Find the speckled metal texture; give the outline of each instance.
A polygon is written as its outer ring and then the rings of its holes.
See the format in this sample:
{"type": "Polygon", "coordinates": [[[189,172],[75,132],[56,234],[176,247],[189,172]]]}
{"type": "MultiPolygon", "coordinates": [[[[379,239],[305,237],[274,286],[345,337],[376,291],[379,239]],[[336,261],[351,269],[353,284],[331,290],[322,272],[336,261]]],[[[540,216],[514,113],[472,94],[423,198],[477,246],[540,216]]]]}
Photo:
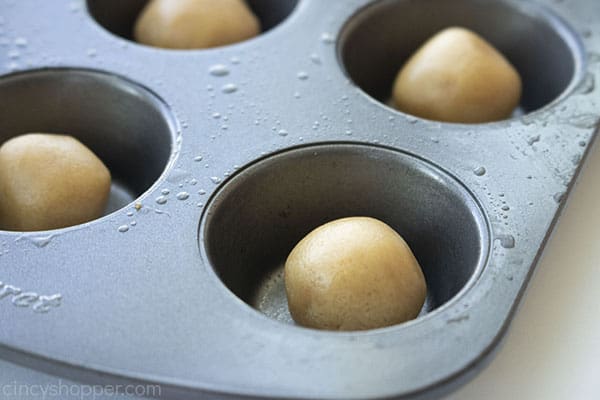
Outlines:
{"type": "Polygon", "coordinates": [[[107,162],[115,179],[111,210],[97,221],[61,230],[25,233],[0,231],[0,357],[21,366],[86,383],[157,383],[164,398],[272,398],[319,399],[436,398],[481,369],[503,334],[598,127],[600,94],[594,83],[600,72],[600,3],[594,0],[456,0],[251,1],[269,31],[247,42],[210,50],[172,51],[141,46],[124,37],[143,1],[92,1],[0,0],[0,140],[31,130],[62,130],[78,136],[107,162]],[[294,241],[323,220],[358,213],[377,215],[402,231],[422,262],[429,285],[429,300],[419,319],[401,325],[364,332],[322,332],[294,326],[286,315],[278,266],[294,241]],[[524,78],[524,95],[520,110],[510,120],[478,125],[449,124],[423,120],[391,109],[384,104],[394,72],[417,45],[440,28],[459,24],[477,30],[509,57],[524,78]]]}

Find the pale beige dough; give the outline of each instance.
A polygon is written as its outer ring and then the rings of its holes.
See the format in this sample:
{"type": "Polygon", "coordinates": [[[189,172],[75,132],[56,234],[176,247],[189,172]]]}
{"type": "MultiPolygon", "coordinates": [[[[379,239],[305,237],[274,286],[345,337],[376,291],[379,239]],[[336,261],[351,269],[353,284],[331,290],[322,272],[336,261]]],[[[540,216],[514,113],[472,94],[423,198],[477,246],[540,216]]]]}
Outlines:
{"type": "Polygon", "coordinates": [[[101,216],[106,206],[111,186],[110,172],[98,157],[79,141],[70,136],[51,134],[34,133],[18,136],[7,141],[0,148],[0,229],[16,231],[29,231],[46,230],[71,226],[89,221],[101,216]]]}
{"type": "Polygon", "coordinates": [[[427,289],[422,271],[410,248],[398,233],[381,221],[366,217],[351,217],[337,220],[318,227],[301,240],[291,252],[285,264],[285,283],[289,309],[294,320],[299,324],[311,328],[331,330],[364,330],[389,326],[413,319],[418,315],[424,303],[427,289]]]}
{"type": "Polygon", "coordinates": [[[484,123],[508,118],[519,104],[522,90],[521,78],[516,70],[503,55],[477,34],[464,28],[452,27],[441,31],[430,39],[410,58],[397,75],[393,89],[393,100],[396,108],[404,112],[427,119],[449,122],[464,123],[484,123]]]}
{"type": "Polygon", "coordinates": [[[140,14],[134,26],[134,39],[140,43],[156,47],[175,49],[201,49],[227,45],[249,39],[260,34],[260,23],[244,0],[150,0],[140,14]]]}

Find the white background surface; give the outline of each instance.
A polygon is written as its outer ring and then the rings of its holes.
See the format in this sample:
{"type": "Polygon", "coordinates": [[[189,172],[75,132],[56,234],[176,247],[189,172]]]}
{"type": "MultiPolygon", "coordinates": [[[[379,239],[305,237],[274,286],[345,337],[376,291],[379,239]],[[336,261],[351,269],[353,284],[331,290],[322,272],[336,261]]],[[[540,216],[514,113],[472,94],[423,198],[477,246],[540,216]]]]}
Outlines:
{"type": "Polygon", "coordinates": [[[472,381],[447,398],[447,400],[600,400],[600,143],[591,150],[583,170],[551,238],[547,245],[501,348],[489,366],[472,381]]]}

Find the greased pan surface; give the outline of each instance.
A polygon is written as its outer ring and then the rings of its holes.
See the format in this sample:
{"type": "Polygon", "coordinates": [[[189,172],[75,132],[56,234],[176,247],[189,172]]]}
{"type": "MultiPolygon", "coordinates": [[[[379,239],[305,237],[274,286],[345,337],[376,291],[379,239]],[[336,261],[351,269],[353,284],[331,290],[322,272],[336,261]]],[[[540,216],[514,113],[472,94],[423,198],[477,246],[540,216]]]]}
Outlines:
{"type": "Polygon", "coordinates": [[[251,1],[269,31],[250,41],[211,50],[177,51],[143,47],[123,38],[143,1],[0,1],[0,140],[32,130],[63,131],[79,137],[107,163],[115,179],[109,212],[99,220],[62,230],[30,233],[0,232],[0,338],[2,358],[84,382],[148,382],[161,384],[169,397],[238,398],[435,398],[479,368],[502,335],[598,126],[600,96],[593,83],[600,70],[599,5],[592,1],[374,1],[251,1]],[[387,221],[408,239],[423,267],[430,291],[420,319],[393,327],[364,332],[337,333],[308,330],[288,323],[279,267],[293,243],[317,224],[342,216],[367,214],[387,221]],[[383,104],[395,71],[410,52],[437,30],[449,25],[462,25],[480,32],[514,62],[525,83],[521,110],[512,120],[480,125],[449,124],[423,120],[392,110],[383,104]]]}

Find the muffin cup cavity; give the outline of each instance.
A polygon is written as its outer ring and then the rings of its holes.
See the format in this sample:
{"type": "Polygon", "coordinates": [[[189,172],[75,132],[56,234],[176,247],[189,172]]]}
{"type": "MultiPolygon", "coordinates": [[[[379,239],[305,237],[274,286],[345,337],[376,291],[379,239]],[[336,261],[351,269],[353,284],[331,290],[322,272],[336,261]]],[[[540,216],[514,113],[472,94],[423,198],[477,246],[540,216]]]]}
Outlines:
{"type": "Polygon", "coordinates": [[[520,105],[513,115],[517,116],[538,110],[560,98],[572,88],[580,76],[583,65],[584,54],[578,37],[570,27],[546,8],[529,2],[517,2],[505,0],[490,2],[478,0],[460,0],[449,2],[442,0],[411,1],[407,0],[381,0],[362,9],[348,21],[341,32],[338,47],[339,59],[350,79],[369,96],[385,104],[391,105],[389,99],[396,74],[413,53],[430,38],[443,29],[454,26],[464,27],[479,34],[501,52],[519,72],[523,85],[523,90],[520,105]]]}
{"type": "Polygon", "coordinates": [[[476,200],[458,181],[435,166],[414,156],[398,151],[368,145],[339,143],[303,147],[283,152],[261,160],[236,175],[217,193],[208,206],[200,230],[201,241],[206,257],[225,286],[247,304],[280,321],[292,323],[287,307],[283,278],[283,266],[290,251],[311,230],[329,221],[350,216],[370,216],[385,222],[402,235],[412,249],[424,272],[428,287],[428,297],[421,316],[438,308],[460,293],[480,272],[488,250],[488,229],[486,220],[476,200]]]}
{"type": "Polygon", "coordinates": [[[141,86],[118,76],[91,70],[62,68],[30,71],[6,76],[0,79],[0,144],[20,134],[36,132],[72,135],[94,152],[110,170],[112,178],[112,187],[106,210],[107,214],[124,207],[151,187],[159,178],[168,165],[173,148],[175,124],[166,105],[155,95],[141,86]]]}
{"type": "MultiPolygon", "coordinates": [[[[137,18],[144,7],[148,2],[148,0],[129,0],[125,1],[113,0],[87,0],[87,8],[89,13],[97,23],[110,32],[127,40],[133,41],[133,28],[137,18]]],[[[293,12],[300,0],[247,0],[247,4],[260,21],[263,33],[272,29],[284,21],[293,12]]]]}

